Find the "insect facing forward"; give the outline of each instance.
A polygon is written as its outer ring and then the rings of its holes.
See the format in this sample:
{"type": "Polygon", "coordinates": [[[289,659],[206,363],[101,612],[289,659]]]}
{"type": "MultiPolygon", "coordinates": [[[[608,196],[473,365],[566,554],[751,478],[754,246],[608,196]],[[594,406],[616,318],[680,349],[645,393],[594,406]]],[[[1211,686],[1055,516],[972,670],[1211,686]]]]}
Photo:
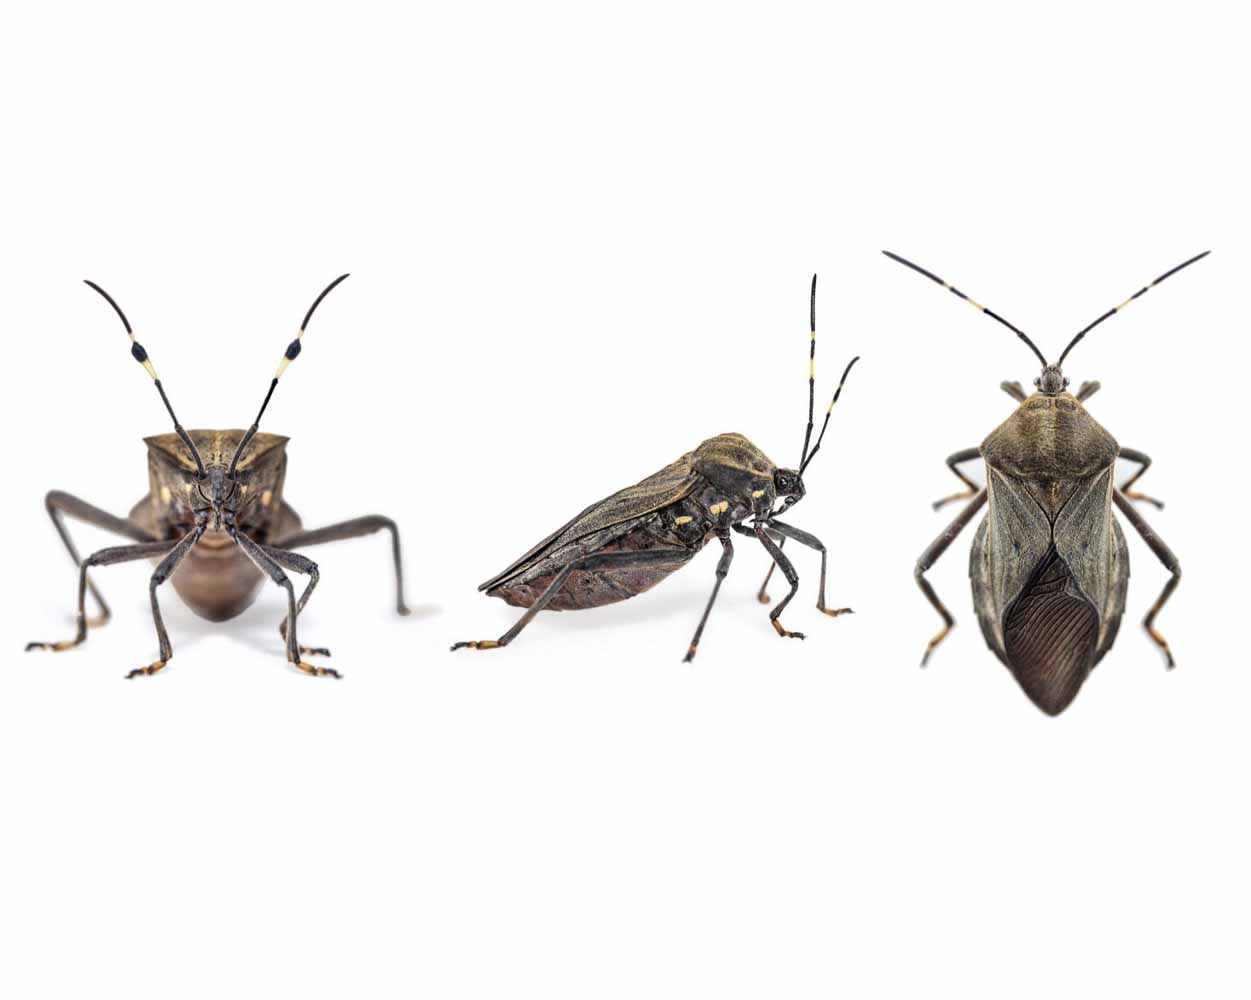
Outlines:
{"type": "Polygon", "coordinates": [[[528,611],[499,639],[456,643],[452,648],[492,649],[508,645],[541,610],[581,610],[625,600],[646,591],[691,560],[712,537],[723,546],[711,595],[684,658],[693,659],[720,587],[733,559],[732,530],[758,540],[790,583],[790,591],[770,613],[771,624],[780,637],[803,638],[803,634],[786,630],[778,617],[797,592],[799,577],[781,547],[787,537],[822,553],[817,608],[831,617],[847,613],[852,609],[828,609],[825,604],[826,548],[816,537],[777,519],[805,496],[803,474],[819,450],[831,414],[855,358],[847,366],[832,399],[815,446],[809,451],[813,429],[816,279],[814,275],[810,303],[811,324],[808,421],[800,464],[794,469],[778,468],[761,450],[740,434],[728,433],[711,438],[655,474],[591,506],[478,588],[528,611]]]}
{"type": "Polygon", "coordinates": [[[64,492],[51,491],[45,504],[55,527],[78,568],[77,633],[73,639],[56,642],[32,642],[25,648],[63,651],[85,642],[89,627],[107,622],[111,612],[87,572],[90,568],[150,558],[157,566],[150,580],[150,600],[159,646],[159,659],[125,676],[153,675],[167,664],[173,653],[158,603],[158,587],[168,579],[184,602],[199,615],[215,622],[235,617],[252,603],[265,576],[286,590],[287,614],[280,628],[289,662],[310,675],[339,677],[336,671],[304,662],[303,656],[330,652],[299,645],[296,620],[320,579],[317,564],[295,550],[334,540],[358,537],[384,529],[391,533],[398,613],[408,614],[403,598],[400,549],[396,524],[383,516],[367,516],[308,531],[283,496],[287,437],[258,432],[258,424],[287,366],[299,355],[307,324],[324,297],[345,278],[346,274],[332,282],[314,301],[278,367],[256,418],[248,430],[185,430],[177,419],[156,370],[121,309],[101,287],[87,281],[116,311],[131,339],[131,354],[151,376],[174,425],[174,432],[144,439],[148,449],[149,493],[122,519],[64,492]],[[135,544],[105,548],[81,560],[64,523],[64,514],[131,539],[135,544]],[[308,576],[308,583],[298,600],[286,570],[308,576]],[[88,589],[100,611],[96,618],[87,618],[85,603],[88,589]]]}
{"type": "Polygon", "coordinates": [[[1031,396],[1016,382],[1003,382],[1001,388],[1019,402],[1018,409],[977,447],[951,454],[946,464],[968,489],[934,503],[935,510],[952,500],[970,500],[955,520],[922,554],[914,570],[917,584],[945,623],[926,649],[922,666],[955,622],[924,575],[984,505],[989,508],[973,540],[970,567],[974,604],[985,640],[1038,708],[1055,716],[1070,704],[1091,671],[1112,646],[1124,612],[1129,575],[1128,551],[1122,530],[1111,511],[1115,504],[1172,575],[1143,621],[1146,632],[1165,654],[1168,669],[1175,665],[1167,643],[1154,626],[1157,615],[1179,583],[1180,563],[1130,502],[1162,503],[1131,489],[1152,462],[1144,452],[1122,447],[1087,411],[1083,404],[1101,387],[1099,382],[1085,382],[1071,395],[1061,367],[1069,352],[1088,332],[1171,275],[1208,254],[1204,252],[1171,269],[1081,330],[1052,365],[1022,331],[930,272],[888,251],[886,256],[930,278],[1017,334],[1036,354],[1043,366],[1031,396]],[[986,485],[980,488],[957,467],[981,457],[985,464],[986,485]],[[1119,457],[1140,466],[1121,486],[1114,485],[1114,464],[1119,457]]]}

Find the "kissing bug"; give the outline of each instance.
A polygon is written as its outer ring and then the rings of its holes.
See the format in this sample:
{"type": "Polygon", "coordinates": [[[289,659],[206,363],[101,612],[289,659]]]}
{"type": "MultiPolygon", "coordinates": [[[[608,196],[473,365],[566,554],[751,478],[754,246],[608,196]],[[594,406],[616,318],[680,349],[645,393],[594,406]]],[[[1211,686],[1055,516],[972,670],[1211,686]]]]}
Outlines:
{"type": "Polygon", "coordinates": [[[579,610],[619,602],[644,592],[690,561],[713,536],[722,544],[714,586],[683,661],[691,661],[734,554],[730,531],[757,539],[781,569],[792,588],[770,613],[771,624],[780,637],[804,639],[804,634],[785,630],[778,617],[799,589],[799,576],[780,546],[787,536],[822,553],[817,609],[832,617],[852,612],[850,608],[828,609],[825,603],[827,549],[815,536],[776,519],[806,495],[802,475],[818,452],[833,409],[857,356],[848,364],[831,401],[815,446],[808,451],[814,424],[815,300],[817,279],[814,274],[810,299],[810,355],[808,420],[800,463],[796,469],[780,468],[744,436],[733,432],[710,438],[657,473],[589,507],[477,589],[528,611],[499,639],[459,642],[450,648],[494,649],[509,645],[541,610],[579,610]],[[780,497],[784,502],[775,512],[773,505],[780,497]]]}
{"type": "Polygon", "coordinates": [[[149,558],[157,565],[148,589],[159,645],[159,659],[127,673],[126,678],[157,673],[171,660],[172,649],[158,603],[158,589],[167,579],[192,611],[213,622],[234,618],[253,602],[264,576],[285,589],[288,609],[280,628],[289,662],[308,675],[340,677],[337,671],[303,662],[303,655],[329,655],[328,649],[300,646],[297,640],[297,619],[320,579],[317,564],[294,550],[330,541],[359,537],[384,529],[391,533],[398,614],[408,614],[403,595],[398,529],[392,520],[373,514],[314,530],[303,530],[301,519],[283,497],[288,437],[258,432],[258,425],[286,368],[300,354],[302,338],[315,310],[329,292],[349,276],[344,274],[329,284],[310,306],[295,338],[286,349],[256,418],[247,430],[185,430],[179,422],[147,352],[137,340],[126,316],[110,295],[92,281],[85,282],[114,308],[131,341],[131,354],[153,380],[174,427],[174,432],[146,438],[150,489],[123,520],[60,490],[47,493],[46,507],[56,529],[79,571],[77,598],[77,633],[72,640],[28,643],[26,649],[68,650],[86,641],[89,628],[107,622],[111,611],[88,574],[89,568],[149,558]],[[136,544],[105,548],[81,560],[61,516],[67,515],[133,540],[136,544]],[[308,576],[308,584],[297,601],[294,588],[284,569],[308,576]],[[86,614],[85,599],[89,589],[100,613],[90,620],[86,614]]]}
{"type": "Polygon", "coordinates": [[[1070,704],[1091,671],[1113,645],[1124,611],[1129,574],[1128,552],[1122,529],[1111,513],[1114,504],[1172,575],[1143,621],[1145,630],[1165,655],[1168,670],[1175,665],[1168,645],[1153,623],[1181,579],[1179,560],[1131,504],[1135,500],[1163,508],[1161,502],[1131,489],[1152,463],[1146,453],[1123,447],[1087,412],[1083,403],[1101,387],[1099,381],[1084,382],[1073,396],[1061,368],[1070,351],[1093,329],[1165,279],[1208,255],[1205,251],[1166,272],[1078,332],[1052,365],[1023,331],[930,272],[887,250],[885,255],[936,282],[1014,332],[1043,363],[1034,394],[1028,396],[1017,381],[1000,385],[1020,406],[976,448],[963,449],[949,456],[946,463],[967,489],[933,503],[936,510],[951,501],[970,500],[953,522],[921,555],[914,570],[917,584],[945,623],[926,647],[922,667],[955,622],[924,575],[985,504],[990,506],[975,535],[970,560],[973,600],[985,641],[1011,672],[1033,703],[1048,715],[1058,715],[1070,704]],[[979,458],[985,461],[986,485],[979,488],[957,466],[979,458]],[[1121,486],[1114,485],[1114,466],[1118,457],[1140,466],[1121,486]]]}

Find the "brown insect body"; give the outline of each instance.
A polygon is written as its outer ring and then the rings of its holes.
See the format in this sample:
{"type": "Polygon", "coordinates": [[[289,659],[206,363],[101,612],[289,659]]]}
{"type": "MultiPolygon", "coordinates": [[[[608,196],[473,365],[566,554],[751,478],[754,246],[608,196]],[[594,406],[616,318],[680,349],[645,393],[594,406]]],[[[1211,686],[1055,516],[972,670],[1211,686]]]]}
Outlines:
{"type": "MultiPolygon", "coordinates": [[[[209,527],[169,580],[180,597],[197,614],[211,621],[224,621],[239,615],[254,602],[265,576],[222,527],[209,527]]],[[[195,458],[177,435],[171,432],[147,438],[150,492],[133,507],[128,518],[154,539],[178,539],[196,526],[195,510],[204,506],[195,458]]],[[[301,518],[283,501],[287,437],[258,431],[248,443],[237,464],[239,501],[234,524],[261,544],[274,545],[301,529],[301,518]]],[[[225,474],[246,430],[191,430],[187,432],[200,454],[210,479],[215,472],[225,474]]]]}
{"type": "Polygon", "coordinates": [[[1112,646],[1124,611],[1129,569],[1125,538],[1112,513],[1113,470],[1120,446],[1075,397],[1066,392],[1056,395],[1034,393],[984,441],[980,449],[985,462],[989,510],[976,532],[969,563],[974,602],[984,638],[1038,708],[1056,715],[1070,704],[1092,669],[1112,646]]]}
{"type": "Polygon", "coordinates": [[[591,506],[478,589],[515,606],[530,608],[562,569],[587,552],[662,550],[672,553],[672,560],[624,568],[573,569],[545,606],[550,610],[576,610],[611,604],[645,592],[693,558],[722,525],[738,523],[760,509],[770,510],[777,495],[773,482],[778,467],[742,434],[728,433],[709,439],[659,472],[591,506]]]}
{"type": "Polygon", "coordinates": [[[1171,574],[1143,621],[1144,630],[1164,654],[1169,669],[1175,664],[1168,644],[1153,623],[1182,578],[1179,560],[1132,504],[1136,501],[1163,507],[1159,500],[1132,489],[1153,461],[1145,452],[1123,447],[1085,410],[1083,403],[1101,388],[1098,381],[1084,383],[1071,395],[1062,366],[1069,353],[1089,332],[1169,277],[1208,255],[1204,251],[1169,270],[1077,332],[1053,364],[1021,329],[933,273],[887,250],[884,255],[933,281],[1016,334],[1043,365],[1031,396],[1016,382],[1003,382],[1000,387],[1019,403],[1015,412],[977,447],[950,454],[946,465],[967,489],[933,503],[935,510],[952,501],[969,501],[952,522],[922,553],[913,572],[916,583],[944,623],[927,645],[923,666],[956,622],[925,575],[985,505],[990,506],[974,537],[969,564],[974,604],[984,638],[1036,706],[1049,715],[1057,715],[1071,703],[1092,670],[1113,645],[1124,613],[1130,568],[1125,536],[1112,510],[1114,504],[1171,574]],[[980,487],[958,467],[981,458],[985,467],[985,485],[980,487]],[[1113,480],[1117,458],[1137,463],[1140,468],[1119,485],[1113,480]]]}
{"type": "Polygon", "coordinates": [[[397,613],[405,615],[398,527],[382,515],[367,515],[312,530],[302,530],[301,520],[283,499],[287,437],[259,432],[259,424],[286,368],[300,355],[308,322],[324,297],[347,277],[345,273],[327,286],[308,309],[294,339],[288,344],[256,417],[248,430],[185,430],[177,418],[154,364],[119,306],[98,284],[87,282],[114,309],[130,340],[130,355],[149,374],[174,427],[174,432],[147,438],[149,490],[124,519],[57,489],[46,495],[45,507],[78,572],[76,635],[68,640],[28,642],[26,650],[67,651],[85,643],[90,628],[104,624],[112,613],[89,575],[89,569],[150,558],[155,567],[149,581],[150,605],[159,648],[159,658],[128,673],[126,677],[150,676],[164,669],[174,653],[157,596],[162,585],[170,580],[179,596],[196,613],[214,622],[234,618],[252,603],[265,577],[286,592],[287,613],[279,627],[289,663],[306,675],[340,677],[337,670],[305,663],[303,656],[329,656],[329,649],[300,645],[297,635],[297,618],[317,586],[320,574],[317,564],[296,549],[389,531],[395,572],[397,613]],[[130,539],[135,544],[105,547],[82,559],[63,520],[68,515],[130,539]],[[289,572],[303,575],[308,581],[298,598],[289,572]],[[89,619],[85,606],[89,592],[100,613],[89,619]]]}

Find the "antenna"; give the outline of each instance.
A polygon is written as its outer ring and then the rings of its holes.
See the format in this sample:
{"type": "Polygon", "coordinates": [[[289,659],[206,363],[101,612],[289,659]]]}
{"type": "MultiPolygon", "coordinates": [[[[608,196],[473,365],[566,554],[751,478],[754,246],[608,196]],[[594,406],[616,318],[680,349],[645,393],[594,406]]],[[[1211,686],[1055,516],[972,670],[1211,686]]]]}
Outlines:
{"type": "Polygon", "coordinates": [[[814,423],[815,365],[815,309],[817,276],[814,272],[811,285],[810,302],[810,360],[808,386],[809,392],[808,421],[805,433],[800,465],[802,467],[807,454],[814,423]]]}
{"type": "Polygon", "coordinates": [[[1043,366],[1047,367],[1047,361],[1041,352],[1029,337],[1020,329],[990,309],[972,299],[964,293],[929,271],[892,252],[883,250],[884,255],[925,276],[967,302],[975,308],[1013,331],[1035,354],[1041,361],[1043,366]]]}
{"type": "Polygon", "coordinates": [[[1212,251],[1204,251],[1169,270],[1136,292],[1123,302],[1106,312],[1078,333],[1064,350],[1057,363],[1057,367],[1063,364],[1065,358],[1076,344],[1091,330],[1107,319],[1116,314],[1133,301],[1145,294],[1148,290],[1179,271],[1207,256],[1212,251]]]}
{"type": "Polygon", "coordinates": [[[154,367],[144,347],[137,341],[130,323],[122,310],[111,296],[97,284],[90,280],[84,279],[85,283],[105,299],[112,307],[120,318],[131,341],[131,354],[151,376],[174,426],[177,435],[190,451],[196,463],[199,479],[204,479],[206,475],[202,459],[195,445],[178,420],[154,367]]]}
{"type": "Polygon", "coordinates": [[[822,428],[817,440],[816,444],[801,464],[798,474],[802,477],[804,471],[815,457],[819,450],[834,407],[840,397],[847,375],[860,358],[856,355],[849,363],[844,371],[837,388],[829,405],[822,428]]]}
{"type": "Polygon", "coordinates": [[[334,280],[320,293],[309,308],[301,324],[296,337],[288,346],[274,376],[255,419],[238,446],[232,458],[228,475],[232,480],[235,476],[237,465],[241,455],[258,430],[259,423],[282,376],[289,364],[298,357],[302,349],[301,341],[312,315],[328,293],[349,276],[346,272],[334,280]]]}

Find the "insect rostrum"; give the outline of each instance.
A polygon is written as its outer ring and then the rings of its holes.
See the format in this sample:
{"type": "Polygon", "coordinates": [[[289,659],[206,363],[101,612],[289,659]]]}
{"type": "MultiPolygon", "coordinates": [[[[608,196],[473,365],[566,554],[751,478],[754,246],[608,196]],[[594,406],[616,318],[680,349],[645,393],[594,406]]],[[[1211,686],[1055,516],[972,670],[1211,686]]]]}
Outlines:
{"type": "Polygon", "coordinates": [[[815,297],[817,277],[813,277],[810,301],[810,351],[808,420],[800,462],[795,469],[779,468],[760,449],[741,434],[726,433],[707,440],[655,474],[589,507],[478,588],[526,611],[512,628],[497,639],[455,643],[451,648],[493,649],[509,645],[541,610],[581,610],[624,600],[646,591],[691,560],[713,537],[722,545],[712,592],[685,654],[687,662],[694,657],[716,598],[734,556],[731,531],[753,538],[764,547],[791,585],[788,593],[769,614],[771,624],[780,637],[804,638],[784,628],[779,617],[799,588],[799,576],[781,546],[787,537],[822,553],[817,608],[830,617],[851,612],[849,608],[827,609],[825,598],[827,550],[815,536],[778,519],[805,495],[803,474],[819,450],[833,409],[856,357],[847,366],[830,403],[816,444],[809,450],[814,419],[815,297]]]}
{"type": "Polygon", "coordinates": [[[1037,355],[1043,366],[1031,396],[1015,381],[1000,385],[1020,406],[978,446],[951,454],[946,463],[967,489],[934,503],[936,509],[953,500],[969,500],[965,508],[919,558],[914,574],[919,587],[942,618],[943,626],[926,647],[923,666],[955,622],[924,575],[983,506],[989,508],[974,537],[969,567],[974,603],[984,638],[1038,708],[1054,716],[1069,706],[1087,677],[1113,644],[1124,612],[1129,575],[1129,559],[1124,535],[1111,510],[1115,504],[1172,575],[1143,621],[1145,629],[1164,654],[1169,668],[1175,663],[1167,643],[1154,626],[1157,615],[1178,584],[1181,573],[1178,560],[1132,505],[1132,500],[1163,506],[1132,488],[1152,462],[1145,453],[1121,446],[1086,410],[1083,403],[1100,388],[1099,382],[1086,382],[1073,395],[1060,367],[1073,347],[1095,327],[1171,275],[1207,255],[1202,253],[1171,269],[1081,330],[1069,343],[1056,363],[1051,365],[1024,332],[930,272],[886,250],[886,256],[922,274],[1013,331],[1037,355]],[[957,467],[980,457],[985,463],[986,484],[980,488],[957,467]],[[1119,488],[1113,481],[1114,466],[1119,456],[1140,466],[1119,488]]]}
{"type": "Polygon", "coordinates": [[[56,529],[78,569],[77,632],[71,640],[29,643],[26,648],[64,651],[85,642],[90,627],[105,623],[111,614],[88,569],[147,558],[157,563],[148,588],[159,648],[159,658],[125,676],[151,675],[165,667],[173,653],[161,613],[157,592],[166,579],[194,612],[213,621],[232,619],[252,603],[265,576],[286,591],[288,608],[280,628],[289,662],[308,675],[339,677],[336,670],[305,663],[304,655],[329,655],[329,650],[299,645],[296,622],[320,578],[317,564],[295,550],[326,542],[362,536],[386,529],[391,535],[398,612],[405,615],[398,530],[391,519],[373,514],[309,531],[283,496],[287,437],[258,432],[259,423],[286,368],[298,355],[309,320],[327,293],[347,277],[346,273],[330,284],[313,303],[284,354],[254,422],[245,430],[187,430],[179,423],[154,366],[117,303],[97,284],[86,282],[112,305],[131,339],[131,354],[151,376],[174,426],[174,432],[147,438],[149,491],[123,520],[67,493],[51,491],[45,504],[56,529]],[[65,514],[131,539],[135,544],[105,548],[81,560],[63,520],[65,514]],[[309,577],[298,600],[287,570],[309,577]],[[88,619],[85,603],[89,590],[100,614],[88,619]]]}

